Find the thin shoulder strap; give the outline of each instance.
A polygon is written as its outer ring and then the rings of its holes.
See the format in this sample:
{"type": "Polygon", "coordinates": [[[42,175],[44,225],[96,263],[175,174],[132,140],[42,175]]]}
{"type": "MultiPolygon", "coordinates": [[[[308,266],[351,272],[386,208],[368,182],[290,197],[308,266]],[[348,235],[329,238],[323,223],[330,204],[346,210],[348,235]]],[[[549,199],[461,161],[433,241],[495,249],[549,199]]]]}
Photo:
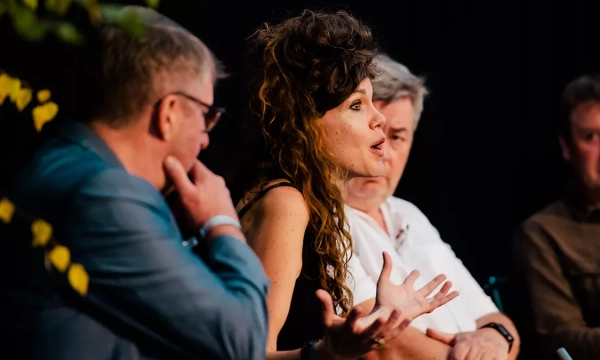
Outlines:
{"type": "Polygon", "coordinates": [[[267,192],[274,188],[282,186],[287,186],[296,188],[292,183],[285,181],[287,182],[280,182],[267,187],[258,193],[254,198],[244,205],[240,211],[238,213],[238,218],[241,219],[253,205],[266,195],[267,192]]]}

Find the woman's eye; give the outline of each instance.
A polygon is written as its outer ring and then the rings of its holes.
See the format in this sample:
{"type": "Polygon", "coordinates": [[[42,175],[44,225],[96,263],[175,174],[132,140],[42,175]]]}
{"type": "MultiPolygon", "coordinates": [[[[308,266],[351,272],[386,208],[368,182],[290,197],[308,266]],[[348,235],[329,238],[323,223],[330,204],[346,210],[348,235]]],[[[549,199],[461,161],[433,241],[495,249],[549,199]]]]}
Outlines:
{"type": "Polygon", "coordinates": [[[361,101],[360,103],[360,101],[356,101],[356,102],[352,104],[350,108],[353,110],[358,110],[356,111],[360,110],[361,101]]]}

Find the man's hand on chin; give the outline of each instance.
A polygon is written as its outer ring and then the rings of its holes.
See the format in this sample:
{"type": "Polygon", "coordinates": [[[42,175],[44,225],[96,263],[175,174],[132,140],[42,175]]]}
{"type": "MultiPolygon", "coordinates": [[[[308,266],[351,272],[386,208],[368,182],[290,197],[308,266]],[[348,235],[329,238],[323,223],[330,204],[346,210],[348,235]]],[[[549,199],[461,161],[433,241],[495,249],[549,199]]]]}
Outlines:
{"type": "Polygon", "coordinates": [[[508,342],[494,329],[485,328],[470,332],[465,332],[454,334],[445,333],[432,329],[427,329],[426,334],[430,337],[451,346],[451,349],[448,358],[450,360],[505,360],[508,358],[509,348],[508,342]]]}

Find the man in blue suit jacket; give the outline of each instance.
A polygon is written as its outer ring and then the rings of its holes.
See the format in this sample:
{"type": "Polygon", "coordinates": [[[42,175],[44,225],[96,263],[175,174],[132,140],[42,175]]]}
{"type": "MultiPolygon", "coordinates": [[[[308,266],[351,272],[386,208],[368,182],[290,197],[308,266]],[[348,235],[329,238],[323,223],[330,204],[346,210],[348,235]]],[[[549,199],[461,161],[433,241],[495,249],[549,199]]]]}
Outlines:
{"type": "Polygon", "coordinates": [[[189,358],[212,359],[264,359],[267,330],[266,297],[268,282],[259,260],[245,242],[236,213],[223,180],[211,172],[197,160],[197,154],[208,145],[208,132],[215,124],[222,110],[213,106],[213,86],[220,73],[218,63],[206,46],[186,31],[168,22],[149,23],[145,39],[137,39],[108,25],[102,31],[104,41],[102,68],[98,70],[96,87],[101,90],[89,113],[77,121],[64,121],[28,164],[10,195],[17,208],[48,221],[60,246],[69,250],[70,258],[50,257],[33,248],[30,239],[16,238],[2,239],[14,266],[0,293],[4,305],[2,324],[4,337],[12,342],[2,349],[9,359],[168,359],[189,358]],[[160,192],[172,186],[176,187],[189,226],[201,232],[199,256],[186,247],[171,211],[160,192]],[[81,265],[78,279],[71,278],[71,272],[61,268],[63,261],[81,265]]]}

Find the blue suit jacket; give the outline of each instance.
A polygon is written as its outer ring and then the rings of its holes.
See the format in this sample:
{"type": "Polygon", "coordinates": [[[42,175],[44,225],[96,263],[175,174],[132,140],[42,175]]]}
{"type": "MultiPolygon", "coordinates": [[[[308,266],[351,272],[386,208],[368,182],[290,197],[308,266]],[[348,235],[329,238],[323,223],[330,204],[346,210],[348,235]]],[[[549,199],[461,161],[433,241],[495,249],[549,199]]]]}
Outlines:
{"type": "Polygon", "coordinates": [[[4,340],[15,353],[8,358],[63,359],[91,360],[98,359],[180,358],[264,360],[267,331],[266,297],[268,282],[259,260],[247,245],[232,237],[220,236],[207,245],[200,257],[181,244],[183,240],[170,210],[160,193],[149,183],[128,173],[105,143],[85,125],[66,121],[53,137],[46,142],[27,166],[10,196],[19,208],[52,224],[58,241],[70,249],[72,263],[81,263],[89,275],[89,287],[86,296],[81,296],[69,287],[64,274],[46,269],[43,257],[30,247],[31,238],[2,238],[4,249],[22,249],[4,255],[12,266],[5,275],[0,294],[4,308],[2,323],[4,340]]]}

